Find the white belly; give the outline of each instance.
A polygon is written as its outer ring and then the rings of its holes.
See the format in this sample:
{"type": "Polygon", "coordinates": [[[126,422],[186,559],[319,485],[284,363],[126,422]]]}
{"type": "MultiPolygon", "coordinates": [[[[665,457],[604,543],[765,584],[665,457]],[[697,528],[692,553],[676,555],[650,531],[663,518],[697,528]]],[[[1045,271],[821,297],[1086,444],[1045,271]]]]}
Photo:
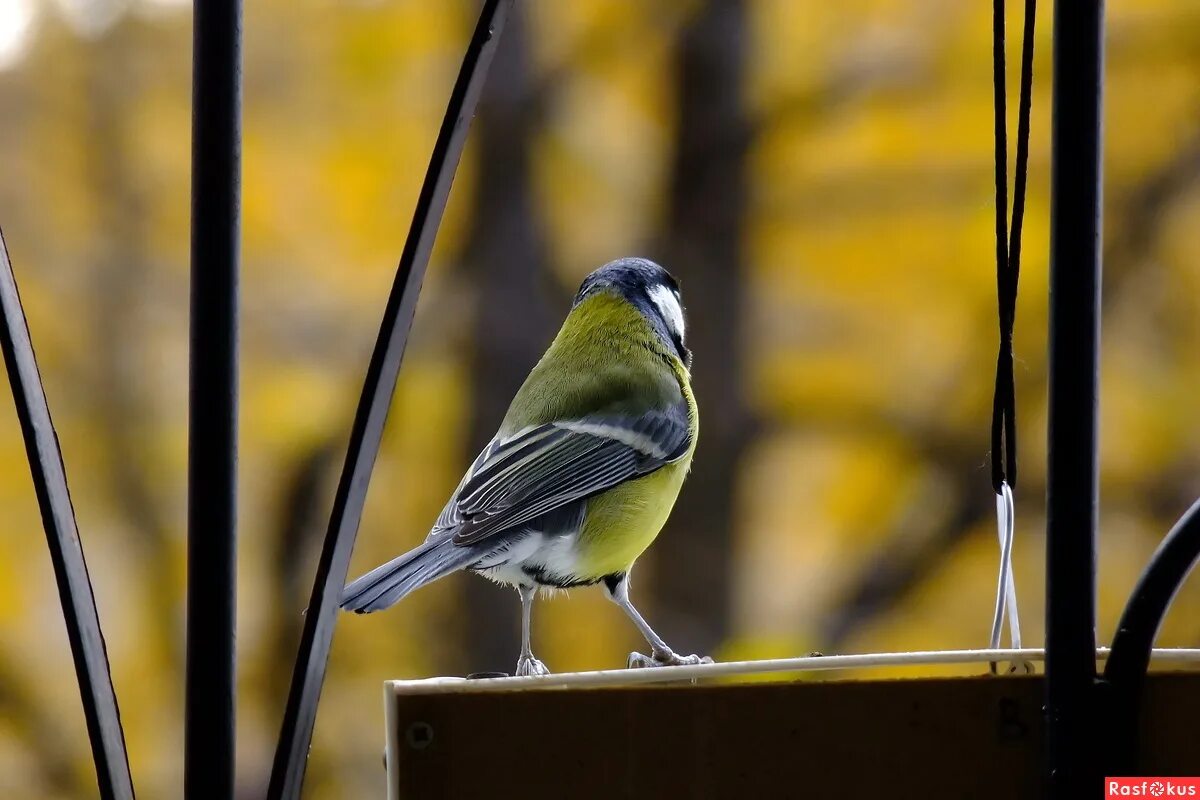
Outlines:
{"type": "Polygon", "coordinates": [[[530,571],[535,574],[542,573],[567,579],[577,575],[576,535],[557,535],[549,536],[539,533],[531,533],[518,541],[485,556],[473,570],[490,579],[500,583],[515,586],[522,584],[529,585],[537,582],[530,575],[530,571]]]}

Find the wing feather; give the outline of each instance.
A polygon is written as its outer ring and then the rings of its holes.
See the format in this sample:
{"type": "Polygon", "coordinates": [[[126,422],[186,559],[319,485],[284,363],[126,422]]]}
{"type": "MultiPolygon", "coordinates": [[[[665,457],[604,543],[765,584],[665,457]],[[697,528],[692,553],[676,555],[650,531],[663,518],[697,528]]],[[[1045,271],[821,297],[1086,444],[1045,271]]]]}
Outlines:
{"type": "Polygon", "coordinates": [[[691,441],[686,407],[681,403],[666,410],[655,410],[640,416],[605,414],[558,421],[525,429],[505,439],[495,440],[480,454],[440,516],[431,537],[454,531],[453,540],[458,545],[472,545],[501,532],[517,529],[550,512],[631,479],[645,475],[685,455],[691,441]]]}

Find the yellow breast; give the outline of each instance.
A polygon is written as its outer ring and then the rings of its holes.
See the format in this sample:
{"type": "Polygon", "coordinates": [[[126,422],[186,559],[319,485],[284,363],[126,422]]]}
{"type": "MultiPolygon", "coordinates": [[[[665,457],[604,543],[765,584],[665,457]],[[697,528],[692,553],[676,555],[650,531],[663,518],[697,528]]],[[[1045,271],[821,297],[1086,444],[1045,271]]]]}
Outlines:
{"type": "Polygon", "coordinates": [[[613,574],[627,572],[658,535],[669,517],[691,465],[699,430],[698,412],[684,367],[680,364],[676,369],[689,410],[691,442],[688,452],[680,459],[640,478],[623,483],[588,500],[583,524],[577,545],[579,578],[596,579],[613,574]]]}
{"type": "Polygon", "coordinates": [[[580,577],[591,579],[627,571],[658,535],[668,518],[676,500],[690,464],[690,453],[684,460],[668,465],[646,476],[624,483],[590,499],[587,504],[586,513],[578,544],[580,577]]]}

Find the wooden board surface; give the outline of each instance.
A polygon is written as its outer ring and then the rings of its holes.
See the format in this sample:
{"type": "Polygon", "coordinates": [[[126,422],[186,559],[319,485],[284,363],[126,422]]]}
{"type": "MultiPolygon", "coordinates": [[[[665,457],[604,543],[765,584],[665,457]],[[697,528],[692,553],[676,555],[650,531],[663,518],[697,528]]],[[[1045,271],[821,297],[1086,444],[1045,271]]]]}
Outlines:
{"type": "MultiPolygon", "coordinates": [[[[981,800],[1042,798],[1042,678],[1025,676],[864,681],[798,681],[788,683],[533,690],[493,693],[385,694],[389,723],[389,797],[407,800],[464,800],[469,798],[688,799],[764,798],[981,800]]],[[[1200,775],[1200,673],[1153,674],[1147,689],[1141,774],[1200,775]]]]}

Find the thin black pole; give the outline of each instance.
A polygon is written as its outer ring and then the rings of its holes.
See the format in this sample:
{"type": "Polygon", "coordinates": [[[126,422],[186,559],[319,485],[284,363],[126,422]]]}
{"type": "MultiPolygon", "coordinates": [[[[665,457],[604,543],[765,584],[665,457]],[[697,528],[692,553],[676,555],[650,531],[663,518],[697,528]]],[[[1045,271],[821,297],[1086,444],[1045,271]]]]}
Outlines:
{"type": "Polygon", "coordinates": [[[437,137],[367,371],[310,598],[267,793],[268,800],[296,800],[300,795],[340,598],[388,411],[396,385],[421,285],[467,135],[501,33],[513,0],[486,0],[469,43],[437,137]]]}
{"type": "Polygon", "coordinates": [[[1098,498],[1097,433],[1101,265],[1103,6],[1102,0],[1056,0],[1054,29],[1050,305],[1049,441],[1046,600],[1046,696],[1049,796],[1057,800],[1098,796],[1100,785],[1091,713],[1096,697],[1095,571],[1098,498]]]}
{"type": "Polygon", "coordinates": [[[66,479],[65,468],[32,345],[31,338],[4,240],[0,231],[0,309],[4,321],[0,329],[0,341],[48,543],[80,691],[97,776],[99,795],[105,800],[132,800],[134,794],[119,712],[97,610],[66,479]]]}
{"type": "Polygon", "coordinates": [[[240,211],[241,0],[203,0],[194,4],[191,277],[191,367],[189,440],[187,647],[185,763],[185,796],[191,800],[233,797],[235,770],[235,679],[237,408],[237,329],[240,211]]]}

